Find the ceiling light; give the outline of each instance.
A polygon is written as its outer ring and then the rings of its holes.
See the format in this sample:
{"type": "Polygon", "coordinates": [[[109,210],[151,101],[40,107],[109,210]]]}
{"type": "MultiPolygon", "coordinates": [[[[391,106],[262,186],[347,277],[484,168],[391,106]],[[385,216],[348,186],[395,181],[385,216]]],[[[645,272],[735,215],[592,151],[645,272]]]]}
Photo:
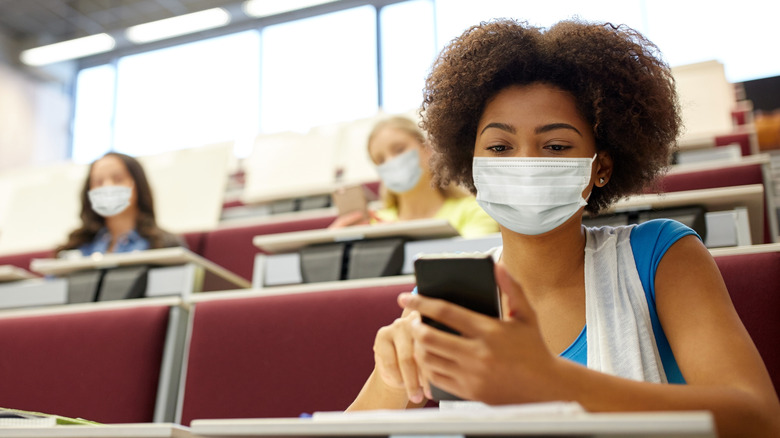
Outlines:
{"type": "Polygon", "coordinates": [[[280,1],[258,0],[249,0],[243,3],[243,9],[246,14],[253,17],[264,17],[318,5],[332,2],[333,0],[292,0],[280,1]]]}
{"type": "Polygon", "coordinates": [[[230,16],[227,11],[221,8],[215,8],[183,15],[130,27],[126,31],[126,35],[127,39],[135,43],[145,43],[169,38],[223,26],[230,22],[230,16]]]}
{"type": "Polygon", "coordinates": [[[26,64],[32,66],[40,66],[57,62],[74,59],[105,52],[112,50],[115,46],[115,40],[107,34],[102,33],[89,36],[25,50],[21,52],[20,57],[21,61],[26,64]]]}

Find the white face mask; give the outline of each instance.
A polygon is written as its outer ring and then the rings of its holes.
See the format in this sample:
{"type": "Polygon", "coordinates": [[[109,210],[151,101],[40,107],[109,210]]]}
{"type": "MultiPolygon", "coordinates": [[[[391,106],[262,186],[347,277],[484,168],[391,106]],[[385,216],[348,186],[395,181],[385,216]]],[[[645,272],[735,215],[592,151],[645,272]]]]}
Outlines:
{"type": "Polygon", "coordinates": [[[420,165],[419,151],[415,148],[413,148],[377,166],[377,170],[380,177],[385,186],[394,193],[404,193],[414,188],[420,180],[422,173],[422,169],[420,165]]]}
{"type": "Polygon", "coordinates": [[[477,202],[498,223],[514,232],[526,235],[538,235],[553,230],[568,220],[583,206],[587,205],[587,201],[581,197],[590,180],[594,158],[526,158],[508,157],[502,158],[474,157],[473,162],[473,178],[477,191],[477,202]]]}
{"type": "Polygon", "coordinates": [[[132,187],[122,186],[103,186],[89,191],[88,196],[93,210],[98,214],[104,217],[110,217],[120,213],[126,209],[130,204],[130,200],[132,192],[132,187]]]}

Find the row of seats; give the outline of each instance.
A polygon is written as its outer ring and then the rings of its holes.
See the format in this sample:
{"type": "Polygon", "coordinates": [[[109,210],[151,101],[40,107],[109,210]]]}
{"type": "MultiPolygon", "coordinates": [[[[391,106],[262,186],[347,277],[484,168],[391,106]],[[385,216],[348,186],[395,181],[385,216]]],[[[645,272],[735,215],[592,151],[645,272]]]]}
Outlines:
{"type": "MultiPolygon", "coordinates": [[[[251,281],[254,261],[254,256],[261,251],[251,243],[254,236],[323,228],[327,227],[335,218],[334,212],[324,209],[322,214],[292,215],[287,220],[269,219],[261,219],[241,225],[223,226],[210,231],[190,232],[183,235],[190,249],[197,254],[251,281]]],[[[746,160],[725,165],[698,165],[689,170],[668,173],[656,186],[649,188],[647,192],[676,192],[690,190],[758,184],[765,186],[765,199],[763,240],[755,243],[770,243],[776,241],[778,234],[773,191],[768,158],[764,160],[746,160]]],[[[28,269],[31,258],[45,258],[54,255],[49,251],[37,251],[33,252],[0,256],[0,265],[9,264],[28,269]]]]}
{"type": "Polygon", "coordinates": [[[769,170],[769,159],[767,155],[764,160],[752,160],[721,165],[714,164],[695,166],[691,169],[684,171],[671,172],[665,175],[656,186],[647,189],[645,193],[662,193],[757,184],[763,185],[765,189],[764,206],[764,230],[763,241],[753,243],[771,243],[778,240],[778,232],[774,201],[774,187],[769,170]]]}
{"type": "MultiPolygon", "coordinates": [[[[372,345],[376,330],[401,314],[395,300],[398,293],[409,290],[411,284],[391,285],[272,295],[205,294],[190,307],[189,347],[177,350],[185,363],[180,371],[165,366],[172,361],[169,349],[171,338],[182,336],[171,332],[173,311],[187,309],[150,299],[131,302],[78,305],[77,310],[60,309],[42,314],[0,314],[0,377],[0,406],[47,412],[108,423],[145,422],[162,419],[155,412],[160,410],[160,393],[166,381],[180,382],[176,421],[188,426],[193,419],[219,418],[296,417],[303,413],[346,409],[373,368],[372,345]]],[[[780,334],[780,249],[776,246],[769,252],[715,256],[737,310],[770,371],[775,389],[780,389],[780,351],[775,347],[780,334]]]]}
{"type": "MultiPolygon", "coordinates": [[[[254,257],[260,250],[252,244],[253,236],[325,228],[335,219],[335,215],[329,212],[322,215],[282,221],[260,221],[245,225],[219,228],[209,231],[184,233],[183,237],[189,249],[195,253],[251,281],[254,257]]],[[[12,265],[25,269],[29,269],[31,260],[35,258],[50,258],[54,256],[53,251],[47,250],[12,254],[0,255],[0,265],[12,265]]]]}

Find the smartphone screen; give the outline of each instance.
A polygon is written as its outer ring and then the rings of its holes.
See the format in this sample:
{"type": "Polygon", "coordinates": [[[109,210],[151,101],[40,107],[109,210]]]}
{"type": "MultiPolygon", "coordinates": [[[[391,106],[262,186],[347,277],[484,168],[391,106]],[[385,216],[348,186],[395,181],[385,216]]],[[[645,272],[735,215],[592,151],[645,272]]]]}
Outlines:
{"type": "MultiPolygon", "coordinates": [[[[486,255],[477,257],[446,257],[422,256],[415,261],[415,274],[417,282],[417,290],[420,295],[447,300],[458,305],[489,316],[501,317],[500,295],[495,281],[492,256],[486,255]]],[[[462,400],[456,396],[431,385],[431,390],[434,400],[462,400]]],[[[422,317],[423,322],[439,329],[455,334],[460,334],[447,326],[427,317],[422,317]]]]}
{"type": "MultiPolygon", "coordinates": [[[[415,273],[419,295],[443,299],[472,310],[489,316],[500,317],[500,298],[494,276],[492,256],[476,257],[420,257],[415,262],[415,273]]],[[[424,316],[423,321],[446,331],[457,334],[457,332],[424,316]]]]}

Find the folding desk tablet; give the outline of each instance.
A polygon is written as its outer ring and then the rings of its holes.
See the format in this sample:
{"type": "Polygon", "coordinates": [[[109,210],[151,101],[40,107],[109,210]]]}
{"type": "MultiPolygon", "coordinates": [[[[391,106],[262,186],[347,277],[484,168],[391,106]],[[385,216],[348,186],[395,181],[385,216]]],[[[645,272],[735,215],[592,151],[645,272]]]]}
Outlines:
{"type": "Polygon", "coordinates": [[[0,308],[13,308],[64,304],[67,300],[67,286],[65,280],[44,280],[24,269],[11,265],[1,265],[0,270],[0,308]]]}
{"type": "Polygon", "coordinates": [[[11,265],[0,265],[0,283],[29,279],[37,277],[25,269],[24,269],[11,265]]]}
{"type": "Polygon", "coordinates": [[[68,278],[68,302],[82,302],[128,298],[179,295],[186,299],[191,293],[201,291],[205,276],[210,275],[220,280],[222,289],[250,288],[249,282],[239,276],[184,248],[175,247],[125,253],[107,254],[97,254],[87,257],[56,259],[34,259],[31,263],[31,270],[40,274],[68,278]]]}
{"type": "Polygon", "coordinates": [[[0,428],[0,435],[6,438],[196,438],[187,427],[170,423],[133,423],[131,424],[118,424],[93,426],[67,425],[48,427],[0,428]]]}
{"type": "Polygon", "coordinates": [[[455,438],[478,437],[587,437],[591,438],[608,437],[637,437],[642,438],[679,437],[716,438],[712,415],[708,412],[602,413],[546,413],[497,416],[489,414],[483,416],[460,413],[456,416],[431,408],[425,408],[429,412],[409,411],[374,411],[377,415],[372,417],[360,412],[329,416],[318,420],[316,412],[313,418],[297,419],[194,420],[190,428],[194,434],[208,438],[237,437],[397,437],[455,438]]]}
{"type": "MultiPolygon", "coordinates": [[[[740,236],[748,237],[754,243],[764,242],[764,188],[762,184],[752,184],[740,186],[674,192],[658,194],[645,194],[633,196],[619,201],[604,212],[606,214],[640,210],[669,208],[696,205],[705,206],[708,215],[713,212],[720,212],[729,210],[742,209],[747,211],[747,223],[743,221],[733,221],[735,229],[730,232],[736,234],[735,240],[740,236]]],[[[707,229],[716,228],[709,226],[712,222],[708,219],[707,229]]],[[[744,214],[736,216],[744,219],[744,214]]],[[[716,233],[724,229],[714,229],[716,233]]]]}
{"type": "Polygon", "coordinates": [[[253,239],[254,245],[270,255],[259,254],[256,258],[252,285],[257,289],[267,285],[274,285],[377,277],[400,274],[404,260],[404,244],[408,241],[443,238],[458,236],[457,230],[445,219],[423,219],[417,220],[356,226],[334,229],[322,229],[258,236],[253,239]]]}

